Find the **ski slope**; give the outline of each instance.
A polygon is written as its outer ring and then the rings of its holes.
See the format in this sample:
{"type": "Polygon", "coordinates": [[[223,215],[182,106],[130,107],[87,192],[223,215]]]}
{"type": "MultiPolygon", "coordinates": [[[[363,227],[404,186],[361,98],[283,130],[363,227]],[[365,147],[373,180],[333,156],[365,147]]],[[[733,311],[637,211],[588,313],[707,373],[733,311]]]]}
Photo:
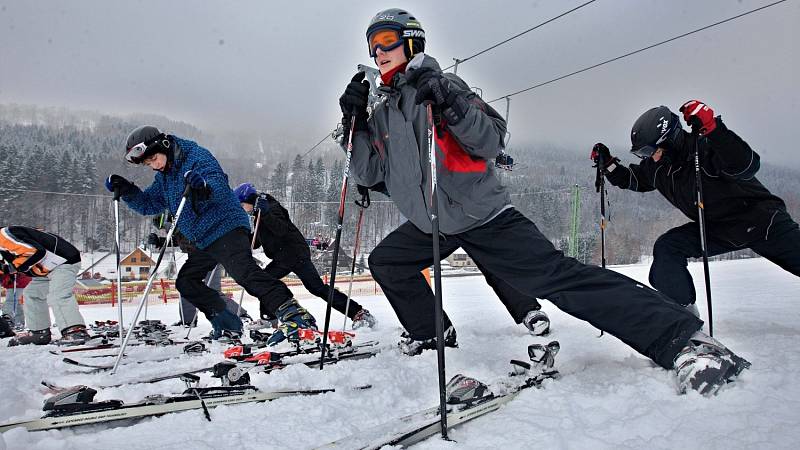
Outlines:
{"type": "MultiPolygon", "coordinates": [[[[525,391],[500,410],[449,432],[455,443],[432,438],[414,447],[419,449],[554,448],[796,448],[800,438],[800,387],[796,382],[800,359],[796,346],[800,335],[800,279],[761,259],[711,262],[716,337],[754,364],[738,381],[710,400],[694,393],[679,396],[675,392],[671,375],[609,335],[598,337],[598,331],[542,302],[552,321],[553,331],[548,338],[534,338],[512,320],[480,276],[443,279],[444,304],[458,331],[460,348],[447,351],[447,377],[463,372],[490,384],[508,372],[510,358],[525,359],[527,344],[557,339],[562,345],[555,364],[563,375],[560,380],[546,382],[544,389],[525,391]]],[[[438,404],[435,351],[410,359],[391,347],[375,358],[332,365],[323,371],[300,366],[253,377],[253,384],[263,389],[344,387],[372,383],[372,390],[355,392],[344,389],[323,396],[281,399],[268,403],[227,406],[211,410],[212,422],[207,422],[199,410],[130,422],[35,433],[16,428],[0,435],[0,449],[215,449],[312,448],[399,416],[438,404]]],[[[201,367],[217,359],[215,355],[122,367],[117,375],[80,375],[42,347],[5,348],[7,339],[0,341],[0,422],[38,417],[44,396],[37,383],[44,377],[65,384],[94,384],[164,374],[175,370],[201,367]]],[[[357,340],[376,339],[387,345],[396,343],[401,328],[386,300],[380,296],[357,298],[380,320],[376,330],[358,333],[357,340]]],[[[134,402],[149,394],[183,391],[179,380],[101,390],[96,398],[134,402]]],[[[177,319],[177,304],[149,307],[149,318],[160,318],[169,324],[177,319]]],[[[87,321],[116,318],[116,312],[107,306],[81,308],[87,321]]],[[[613,268],[642,282],[647,281],[647,264],[613,268]]],[[[155,358],[179,349],[130,349],[131,357],[155,358]]],[[[315,298],[301,300],[321,322],[324,316],[324,302],[315,298]]],[[[699,292],[703,292],[702,264],[690,264],[699,292]]],[[[341,327],[342,317],[334,312],[332,327],[341,327]]],[[[204,320],[195,337],[211,329],[204,320]]],[[[249,298],[245,305],[257,312],[256,300],[249,298]]],[[[202,382],[213,382],[206,374],[202,382]]],[[[699,309],[705,315],[704,300],[699,309]]]]}

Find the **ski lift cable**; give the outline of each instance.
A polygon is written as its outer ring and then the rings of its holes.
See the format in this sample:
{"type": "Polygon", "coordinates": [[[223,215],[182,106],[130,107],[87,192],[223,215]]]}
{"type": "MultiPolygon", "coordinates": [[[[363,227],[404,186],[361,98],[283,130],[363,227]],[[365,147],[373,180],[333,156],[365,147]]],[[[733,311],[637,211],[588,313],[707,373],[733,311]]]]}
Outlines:
{"type": "Polygon", "coordinates": [[[446,71],[487,52],[521,36],[537,29],[543,26],[582,8],[596,1],[597,0],[590,0],[578,6],[547,20],[532,27],[515,35],[489,47],[464,59],[453,58],[457,62],[443,69],[443,71],[446,71]]]}
{"type": "Polygon", "coordinates": [[[645,51],[659,46],[682,38],[714,27],[759,11],[787,1],[788,0],[779,0],[774,2],[711,24],[702,27],[673,37],[662,41],[601,62],[549,80],[499,97],[485,103],[491,103],[523,93],[593,69],[645,51]]]}

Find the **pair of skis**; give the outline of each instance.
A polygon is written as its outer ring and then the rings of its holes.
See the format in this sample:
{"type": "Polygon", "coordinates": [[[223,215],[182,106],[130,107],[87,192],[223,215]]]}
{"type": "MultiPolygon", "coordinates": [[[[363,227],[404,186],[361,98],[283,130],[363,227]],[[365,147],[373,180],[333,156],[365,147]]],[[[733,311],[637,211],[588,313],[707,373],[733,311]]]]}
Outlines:
{"type": "MultiPolygon", "coordinates": [[[[267,352],[262,352],[255,355],[243,357],[238,361],[234,360],[217,363],[211,366],[143,379],[135,379],[123,382],[96,386],[100,388],[113,388],[129,385],[154,383],[174,379],[181,379],[188,375],[211,372],[225,384],[246,384],[250,373],[269,373],[273,371],[282,369],[294,364],[303,364],[309,367],[318,364],[318,360],[296,361],[284,361],[284,358],[301,355],[303,353],[287,352],[283,353],[267,352]]],[[[377,342],[371,341],[358,345],[354,345],[337,353],[326,352],[326,363],[333,364],[343,360],[351,360],[364,359],[377,355],[381,350],[377,342]]],[[[72,364],[98,371],[112,370],[113,365],[97,365],[73,361],[72,364]]],[[[71,388],[61,386],[55,382],[44,380],[41,384],[52,392],[62,392],[71,388]]]]}
{"type": "MultiPolygon", "coordinates": [[[[535,344],[528,347],[528,352],[533,365],[526,362],[511,360],[513,370],[503,382],[504,394],[494,394],[487,390],[475,389],[479,386],[487,387],[477,380],[459,375],[454,376],[448,384],[447,395],[447,425],[449,429],[497,410],[505,404],[512,400],[524,390],[532,387],[540,388],[545,380],[559,378],[559,371],[553,370],[554,358],[560,347],[557,341],[553,341],[546,345],[535,344]]],[[[346,449],[375,450],[388,446],[408,447],[441,432],[440,406],[437,405],[406,416],[395,419],[317,448],[322,449],[346,449]]]]}
{"type": "MultiPolygon", "coordinates": [[[[76,386],[46,400],[43,410],[45,411],[43,418],[9,423],[0,425],[0,433],[19,427],[23,427],[30,431],[48,430],[97,423],[103,423],[125,419],[142,418],[189,410],[202,409],[207,420],[211,421],[211,416],[208,410],[217,406],[256,402],[265,402],[284,397],[317,395],[334,392],[334,388],[320,389],[286,390],[263,392],[252,386],[228,386],[204,388],[198,387],[191,387],[179,395],[168,396],[158,395],[146,397],[143,401],[131,404],[126,404],[119,400],[94,401],[95,390],[85,386],[76,386]]],[[[368,389],[370,385],[356,387],[355,389],[368,389]]]]}

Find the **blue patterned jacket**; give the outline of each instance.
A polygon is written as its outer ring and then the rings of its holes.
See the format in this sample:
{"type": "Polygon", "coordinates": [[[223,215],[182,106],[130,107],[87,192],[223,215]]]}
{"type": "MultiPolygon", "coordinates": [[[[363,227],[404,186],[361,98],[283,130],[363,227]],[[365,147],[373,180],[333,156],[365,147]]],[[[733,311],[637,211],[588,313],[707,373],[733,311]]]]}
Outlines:
{"type": "Polygon", "coordinates": [[[122,198],[130,208],[143,215],[152,215],[159,214],[167,208],[174,214],[176,213],[185,187],[184,173],[190,170],[196,171],[204,177],[210,189],[210,196],[208,200],[192,202],[190,195],[177,224],[177,229],[200,249],[204,249],[228,232],[237,228],[244,228],[249,231],[250,227],[249,219],[229,185],[228,178],[215,158],[208,150],[191,141],[173,137],[175,147],[173,162],[167,172],[158,172],[150,186],[144,190],[122,198]]]}

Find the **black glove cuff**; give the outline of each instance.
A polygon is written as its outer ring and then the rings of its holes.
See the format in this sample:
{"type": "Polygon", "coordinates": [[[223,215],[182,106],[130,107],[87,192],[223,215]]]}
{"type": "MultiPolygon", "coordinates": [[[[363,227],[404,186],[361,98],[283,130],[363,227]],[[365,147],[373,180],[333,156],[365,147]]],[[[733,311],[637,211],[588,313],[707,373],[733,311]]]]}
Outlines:
{"type": "Polygon", "coordinates": [[[442,112],[448,124],[454,125],[460,122],[465,117],[468,106],[465,99],[454,92],[451,92],[448,96],[445,106],[442,112]]]}
{"type": "Polygon", "coordinates": [[[128,197],[136,194],[140,191],[138,187],[133,183],[125,181],[127,182],[119,184],[119,190],[120,196],[124,197],[128,197]]]}
{"type": "Polygon", "coordinates": [[[610,173],[608,169],[612,164],[619,165],[620,161],[620,159],[616,157],[611,157],[605,164],[603,168],[604,175],[610,173]]]}
{"type": "MultiPolygon", "coordinates": [[[[356,119],[354,127],[354,132],[361,131],[368,131],[367,116],[366,111],[365,113],[356,115],[356,119]]],[[[351,114],[344,114],[341,122],[343,127],[344,133],[344,139],[343,144],[347,145],[348,134],[350,130],[351,120],[351,114]]]]}

